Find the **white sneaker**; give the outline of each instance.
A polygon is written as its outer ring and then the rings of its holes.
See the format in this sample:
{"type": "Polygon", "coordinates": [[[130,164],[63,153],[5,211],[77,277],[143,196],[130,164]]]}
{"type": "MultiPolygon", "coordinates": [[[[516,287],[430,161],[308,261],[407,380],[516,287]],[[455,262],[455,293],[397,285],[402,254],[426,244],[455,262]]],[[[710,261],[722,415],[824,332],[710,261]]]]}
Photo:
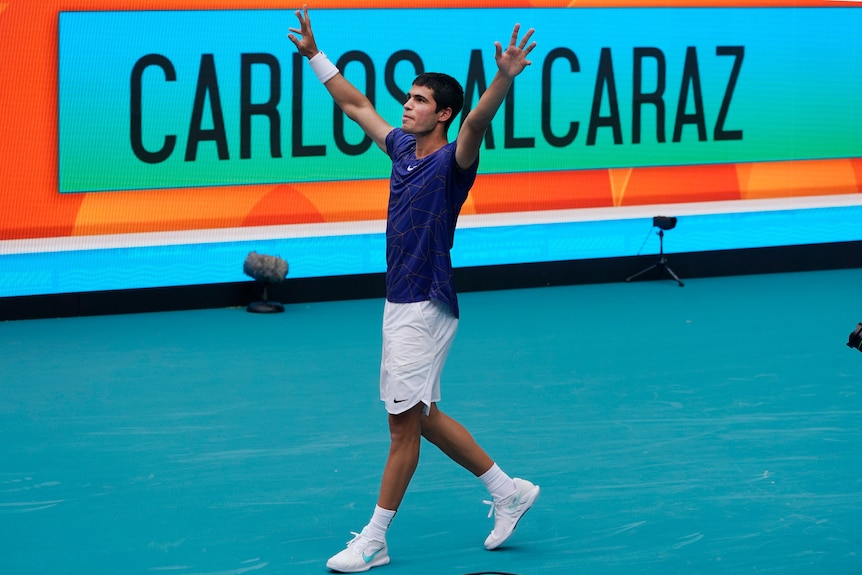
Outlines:
{"type": "Polygon", "coordinates": [[[385,565],[390,562],[386,543],[371,539],[365,535],[365,528],[361,533],[351,532],[355,537],[347,543],[347,548],[332,557],[327,561],[326,566],[331,570],[344,573],[354,573],[367,571],[373,567],[385,565]]]}
{"type": "Polygon", "coordinates": [[[528,481],[518,478],[513,478],[517,491],[512,495],[498,502],[486,501],[483,502],[492,506],[488,516],[494,515],[495,520],[494,528],[486,539],[484,545],[487,550],[494,550],[510,538],[518,522],[531,507],[539,495],[540,487],[528,481]]]}

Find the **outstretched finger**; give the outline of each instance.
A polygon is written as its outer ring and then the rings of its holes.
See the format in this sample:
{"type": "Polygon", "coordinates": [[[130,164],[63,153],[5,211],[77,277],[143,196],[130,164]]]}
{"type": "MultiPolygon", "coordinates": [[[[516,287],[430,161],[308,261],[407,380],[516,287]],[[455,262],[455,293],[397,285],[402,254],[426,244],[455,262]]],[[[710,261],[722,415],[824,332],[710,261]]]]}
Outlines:
{"type": "Polygon", "coordinates": [[[310,22],[308,14],[308,9],[307,5],[303,5],[302,9],[295,12],[296,15],[300,23],[302,29],[310,29],[310,22]]]}
{"type": "Polygon", "coordinates": [[[519,32],[520,28],[520,24],[516,23],[514,27],[512,35],[510,41],[510,46],[514,46],[516,45],[519,32]]]}
{"type": "MultiPolygon", "coordinates": [[[[524,36],[521,41],[520,45],[520,49],[524,50],[528,43],[534,32],[534,28],[530,28],[524,36]]],[[[528,51],[532,50],[532,48],[537,44],[534,42],[527,50],[528,51]]]]}

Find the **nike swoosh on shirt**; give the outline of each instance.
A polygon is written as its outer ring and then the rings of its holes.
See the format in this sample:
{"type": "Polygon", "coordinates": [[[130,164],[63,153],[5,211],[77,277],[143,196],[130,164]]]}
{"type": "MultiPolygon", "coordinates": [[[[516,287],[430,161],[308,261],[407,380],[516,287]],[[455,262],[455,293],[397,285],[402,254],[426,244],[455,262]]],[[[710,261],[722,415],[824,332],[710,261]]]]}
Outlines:
{"type": "Polygon", "coordinates": [[[408,172],[412,172],[414,169],[418,167],[418,165],[414,165],[416,166],[408,166],[407,169],[408,172]]]}

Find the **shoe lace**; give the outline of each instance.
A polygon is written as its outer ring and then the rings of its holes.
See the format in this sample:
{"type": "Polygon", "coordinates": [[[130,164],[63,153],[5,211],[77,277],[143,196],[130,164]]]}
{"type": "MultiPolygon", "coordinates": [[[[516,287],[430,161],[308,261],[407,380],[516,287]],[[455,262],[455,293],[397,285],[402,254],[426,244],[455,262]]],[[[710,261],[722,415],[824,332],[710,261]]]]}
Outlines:
{"type": "Polygon", "coordinates": [[[487,500],[483,500],[484,504],[490,505],[488,516],[489,519],[496,514],[498,508],[504,510],[511,508],[513,504],[517,504],[520,500],[520,495],[516,492],[516,493],[505,498],[499,501],[487,500]]]}
{"type": "Polygon", "coordinates": [[[491,500],[483,500],[483,504],[491,505],[488,514],[488,518],[490,518],[495,515],[497,507],[497,503],[491,500]]]}
{"type": "Polygon", "coordinates": [[[373,540],[367,536],[362,533],[352,532],[350,533],[355,536],[347,543],[347,547],[351,549],[355,554],[363,553],[368,546],[373,540]]]}
{"type": "Polygon", "coordinates": [[[351,530],[351,533],[354,537],[346,544],[348,548],[352,548],[356,543],[356,549],[361,551],[365,546],[369,540],[368,538],[363,536],[361,533],[353,532],[351,530]],[[359,540],[363,538],[367,539],[364,544],[359,540]]]}

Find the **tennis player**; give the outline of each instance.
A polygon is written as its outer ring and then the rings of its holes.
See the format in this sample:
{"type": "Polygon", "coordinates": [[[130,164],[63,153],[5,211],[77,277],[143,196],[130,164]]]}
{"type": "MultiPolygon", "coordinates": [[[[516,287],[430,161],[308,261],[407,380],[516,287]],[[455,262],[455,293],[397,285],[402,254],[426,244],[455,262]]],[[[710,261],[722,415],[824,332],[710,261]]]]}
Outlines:
{"type": "Polygon", "coordinates": [[[463,89],[456,80],[442,73],[422,73],[416,78],[404,102],[400,128],[395,128],[380,116],[367,97],[354,87],[317,47],[306,5],[296,12],[300,28],[290,28],[289,38],[340,107],[392,160],[386,236],[386,302],[384,307],[380,394],[387,410],[391,443],[381,482],[378,501],[368,524],[341,551],[329,559],[326,567],[339,572],[362,572],[390,562],[385,536],[417,466],[423,437],[481,480],[490,492],[494,526],[483,545],[491,551],[509,539],[517,524],[539,496],[539,487],[528,481],[508,476],[486,453],[463,426],[439,410],[440,377],[458,325],[459,307],[453,281],[450,255],[458,215],[478,172],[480,143],[516,76],[532,63],[527,59],[536,42],[530,43],[532,28],[519,40],[520,25],[515,26],[506,49],[495,41],[497,74],[465,119],[454,142],[448,142],[447,130],[463,106],[463,89]]]}

